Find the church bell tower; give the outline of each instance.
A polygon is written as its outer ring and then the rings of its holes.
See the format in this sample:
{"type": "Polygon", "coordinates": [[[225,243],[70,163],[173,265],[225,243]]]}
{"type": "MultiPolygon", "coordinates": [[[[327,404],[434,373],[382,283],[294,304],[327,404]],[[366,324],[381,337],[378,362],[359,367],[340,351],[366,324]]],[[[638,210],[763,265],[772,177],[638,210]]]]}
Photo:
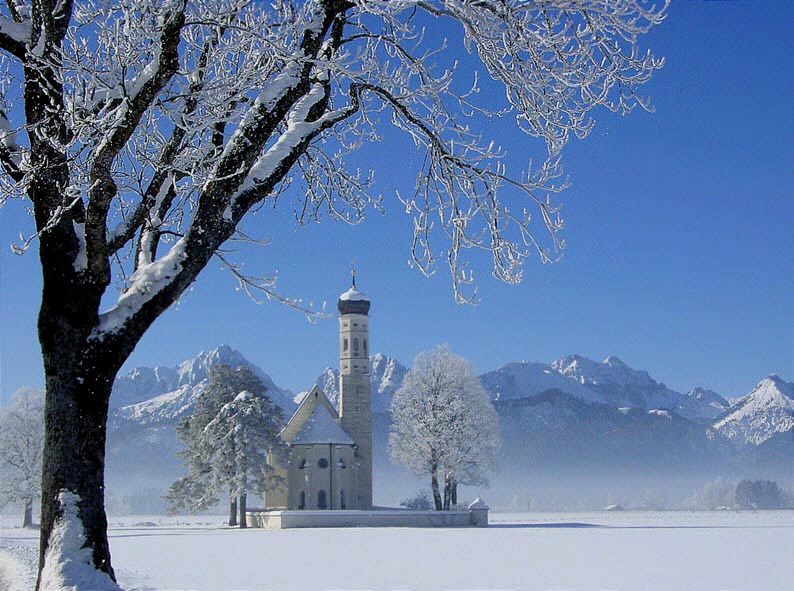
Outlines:
{"type": "Polygon", "coordinates": [[[370,299],[356,288],[355,272],[353,272],[352,286],[349,290],[340,295],[338,302],[339,320],[339,369],[340,377],[339,390],[340,394],[339,411],[342,427],[354,441],[357,447],[355,457],[357,472],[357,509],[367,510],[372,508],[373,489],[372,484],[372,429],[369,354],[369,317],[370,299]]]}

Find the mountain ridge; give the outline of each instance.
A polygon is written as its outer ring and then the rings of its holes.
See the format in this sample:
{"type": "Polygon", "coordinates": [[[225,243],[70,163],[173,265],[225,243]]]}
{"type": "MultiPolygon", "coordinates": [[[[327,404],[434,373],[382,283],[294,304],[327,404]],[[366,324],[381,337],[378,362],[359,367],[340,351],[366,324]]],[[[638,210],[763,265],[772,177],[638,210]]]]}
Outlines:
{"type": "MultiPolygon", "coordinates": [[[[579,356],[567,356],[549,364],[525,361],[508,363],[479,377],[495,404],[503,430],[502,473],[493,476],[501,495],[518,487],[535,490],[539,478],[547,489],[565,497],[565,486],[579,487],[580,478],[587,478],[594,490],[611,490],[613,478],[628,479],[645,491],[655,478],[684,480],[700,487],[706,478],[755,476],[768,478],[788,465],[790,438],[775,421],[789,418],[766,414],[756,438],[737,437],[723,429],[714,429],[715,413],[723,420],[742,407],[750,418],[756,406],[746,402],[749,393],[728,409],[725,397],[704,388],[693,388],[686,394],[675,393],[643,371],[633,369],[615,355],[598,362],[579,356]],[[669,408],[654,407],[662,399],[669,408]],[[613,392],[605,390],[610,383],[616,388],[613,392]]],[[[118,378],[108,435],[107,478],[115,490],[138,489],[145,485],[162,490],[185,470],[176,453],[182,446],[173,428],[189,412],[206,379],[206,371],[213,362],[239,362],[252,366],[256,374],[267,378],[268,394],[279,396],[287,418],[300,396],[281,388],[240,353],[226,346],[202,353],[173,367],[137,368],[118,378]],[[154,395],[146,399],[146,388],[154,395]]],[[[371,359],[376,476],[390,490],[407,492],[412,480],[408,473],[392,465],[388,454],[389,406],[408,369],[392,356],[377,352],[371,359]]],[[[333,402],[337,401],[338,372],[327,366],[315,380],[333,402]]],[[[774,384],[787,382],[777,377],[769,378],[774,384]]],[[[755,423],[748,418],[747,429],[756,429],[755,423]]],[[[777,400],[772,392],[768,400],[777,400]]]]}

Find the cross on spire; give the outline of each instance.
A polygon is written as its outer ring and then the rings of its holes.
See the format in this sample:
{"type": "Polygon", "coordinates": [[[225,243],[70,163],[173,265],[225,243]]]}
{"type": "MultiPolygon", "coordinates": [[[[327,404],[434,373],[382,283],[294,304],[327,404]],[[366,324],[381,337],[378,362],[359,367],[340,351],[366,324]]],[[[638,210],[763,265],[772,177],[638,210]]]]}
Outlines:
{"type": "Polygon", "coordinates": [[[356,270],[354,265],[351,269],[352,285],[353,288],[356,288],[356,270]]]}

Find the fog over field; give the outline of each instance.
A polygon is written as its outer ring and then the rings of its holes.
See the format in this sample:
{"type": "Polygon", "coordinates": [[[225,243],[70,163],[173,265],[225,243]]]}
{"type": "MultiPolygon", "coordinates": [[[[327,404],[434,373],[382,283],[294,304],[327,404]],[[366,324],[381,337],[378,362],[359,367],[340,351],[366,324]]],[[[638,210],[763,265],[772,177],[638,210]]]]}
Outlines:
{"type": "MultiPolygon", "coordinates": [[[[748,479],[775,480],[783,490],[794,487],[794,385],[777,376],[759,377],[759,385],[730,404],[731,392],[724,395],[694,387],[687,394],[673,391],[644,371],[632,368],[613,356],[599,362],[572,355],[549,364],[530,362],[509,363],[480,377],[500,417],[503,444],[495,471],[490,476],[490,487],[462,487],[461,501],[481,496],[494,507],[505,510],[591,510],[618,503],[626,508],[665,509],[713,508],[728,501],[705,501],[700,493],[716,482],[724,487],[748,479]]],[[[137,368],[117,380],[113,395],[108,446],[108,506],[111,513],[164,511],[163,492],[184,471],[176,452],[181,446],[173,426],[191,411],[195,398],[206,385],[207,370],[212,364],[250,365],[268,387],[268,394],[289,417],[302,395],[277,386],[263,369],[252,365],[241,352],[222,345],[173,367],[137,368]]],[[[375,503],[392,507],[429,486],[429,479],[415,476],[391,461],[388,450],[389,406],[408,369],[401,361],[379,353],[371,357],[372,370],[375,503]]],[[[336,402],[338,373],[330,367],[320,372],[315,382],[336,402]]]]}

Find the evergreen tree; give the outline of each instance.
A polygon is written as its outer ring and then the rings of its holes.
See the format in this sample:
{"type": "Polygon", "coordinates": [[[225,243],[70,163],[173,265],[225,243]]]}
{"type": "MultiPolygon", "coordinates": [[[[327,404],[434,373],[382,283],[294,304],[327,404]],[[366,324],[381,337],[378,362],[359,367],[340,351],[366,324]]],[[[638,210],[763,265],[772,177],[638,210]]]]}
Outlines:
{"type": "Polygon", "coordinates": [[[779,509],[785,507],[785,495],[776,482],[767,480],[741,480],[736,487],[736,504],[737,508],[746,509],[779,509]]]}
{"type": "MultiPolygon", "coordinates": [[[[191,512],[201,511],[217,503],[220,491],[212,481],[213,475],[212,460],[215,444],[205,436],[205,429],[225,405],[233,400],[238,393],[246,390],[259,397],[264,397],[267,389],[261,379],[256,376],[250,367],[244,366],[234,367],[224,364],[219,364],[209,368],[207,385],[198,396],[192,414],[184,419],[176,428],[177,434],[187,447],[178,454],[184,458],[189,473],[172,484],[166,496],[170,512],[186,511],[191,512]]],[[[237,525],[237,497],[229,491],[230,504],[229,525],[237,525]]],[[[279,423],[282,419],[281,410],[271,405],[279,423]]]]}
{"type": "Polygon", "coordinates": [[[279,435],[283,417],[280,409],[274,406],[267,397],[256,395],[248,391],[243,391],[230,402],[223,406],[217,415],[204,429],[204,438],[210,444],[211,487],[216,490],[228,489],[231,497],[239,499],[239,524],[242,529],[246,527],[245,517],[247,494],[251,492],[262,494],[273,471],[267,460],[270,451],[282,445],[279,435]]]}

